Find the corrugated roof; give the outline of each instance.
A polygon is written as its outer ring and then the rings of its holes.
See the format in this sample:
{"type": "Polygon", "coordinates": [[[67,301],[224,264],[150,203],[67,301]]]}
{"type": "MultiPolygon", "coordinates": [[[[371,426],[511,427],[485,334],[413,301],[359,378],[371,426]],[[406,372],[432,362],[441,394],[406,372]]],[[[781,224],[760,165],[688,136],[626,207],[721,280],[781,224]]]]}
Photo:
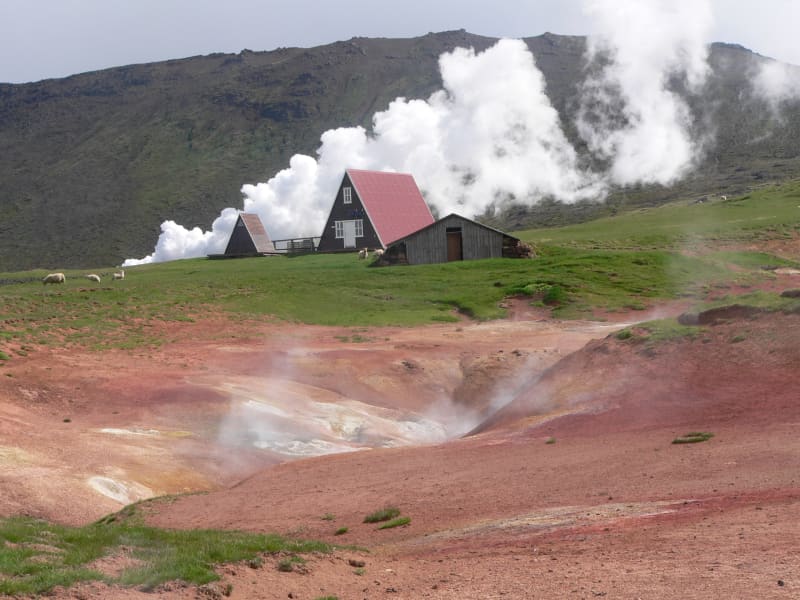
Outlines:
{"type": "Polygon", "coordinates": [[[478,222],[474,220],[455,213],[451,213],[446,216],[441,218],[430,224],[423,227],[418,230],[414,231],[407,235],[394,241],[399,242],[405,241],[408,238],[410,238],[436,224],[451,218],[456,218],[470,223],[474,225],[500,234],[508,238],[519,241],[519,239],[505,232],[490,226],[478,222]]]}
{"type": "Polygon", "coordinates": [[[256,247],[256,251],[260,253],[275,253],[274,246],[268,235],[264,226],[258,215],[254,213],[240,213],[239,217],[247,229],[256,247]]]}
{"type": "Polygon", "coordinates": [[[347,173],[384,247],[392,242],[434,222],[434,219],[417,186],[413,176],[409,174],[349,169],[347,173]]]}

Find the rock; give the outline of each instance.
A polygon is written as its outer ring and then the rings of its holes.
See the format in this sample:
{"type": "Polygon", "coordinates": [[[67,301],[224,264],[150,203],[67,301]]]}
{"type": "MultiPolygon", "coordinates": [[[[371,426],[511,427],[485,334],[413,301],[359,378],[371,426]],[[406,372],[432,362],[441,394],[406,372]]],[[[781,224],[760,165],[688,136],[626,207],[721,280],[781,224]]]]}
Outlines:
{"type": "Polygon", "coordinates": [[[360,568],[365,566],[366,565],[365,561],[353,559],[348,559],[348,564],[353,567],[357,567],[360,568]]]}

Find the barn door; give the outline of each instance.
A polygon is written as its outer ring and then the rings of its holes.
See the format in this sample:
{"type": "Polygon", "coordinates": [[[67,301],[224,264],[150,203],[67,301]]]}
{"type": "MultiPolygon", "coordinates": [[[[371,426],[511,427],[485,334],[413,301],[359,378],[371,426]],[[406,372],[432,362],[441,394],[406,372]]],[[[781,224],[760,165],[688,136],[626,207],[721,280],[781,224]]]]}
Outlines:
{"type": "Polygon", "coordinates": [[[462,236],[461,228],[448,228],[447,233],[447,261],[459,261],[463,259],[462,236]]]}
{"type": "Polygon", "coordinates": [[[347,221],[343,221],[343,230],[344,248],[356,248],[356,221],[352,220],[347,221]]]}

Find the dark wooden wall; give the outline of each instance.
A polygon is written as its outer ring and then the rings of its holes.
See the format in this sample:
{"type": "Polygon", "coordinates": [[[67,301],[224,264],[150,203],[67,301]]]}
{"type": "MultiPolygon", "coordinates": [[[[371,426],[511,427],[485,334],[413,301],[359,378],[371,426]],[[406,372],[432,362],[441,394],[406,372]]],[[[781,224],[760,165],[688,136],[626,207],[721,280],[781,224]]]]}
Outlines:
{"type": "Polygon", "coordinates": [[[406,253],[408,264],[422,264],[448,262],[447,245],[447,231],[461,228],[462,244],[462,260],[472,260],[486,258],[498,258],[503,256],[503,244],[504,234],[484,227],[467,219],[462,218],[456,215],[451,215],[416,233],[405,238],[406,253]]]}
{"type": "Polygon", "coordinates": [[[369,219],[355,188],[346,173],[336,195],[336,196],[329,216],[319,242],[318,251],[322,252],[343,251],[354,251],[366,247],[373,249],[381,246],[373,226],[369,219]],[[335,239],[335,221],[352,220],[362,219],[364,237],[356,239],[356,248],[344,249],[344,239],[335,239]],[[344,204],[343,193],[343,188],[348,186],[352,188],[352,204],[344,204]]]}

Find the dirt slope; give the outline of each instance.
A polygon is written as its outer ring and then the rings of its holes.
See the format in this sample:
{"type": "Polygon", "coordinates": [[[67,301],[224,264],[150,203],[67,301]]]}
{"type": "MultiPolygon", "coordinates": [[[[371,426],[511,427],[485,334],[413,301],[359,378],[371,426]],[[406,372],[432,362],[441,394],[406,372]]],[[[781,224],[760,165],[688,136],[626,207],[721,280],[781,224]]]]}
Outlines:
{"type": "MultiPolygon", "coordinates": [[[[70,523],[86,522],[141,496],[202,489],[211,493],[146,504],[150,524],[175,528],[214,527],[278,532],[360,546],[311,558],[303,572],[281,573],[272,558],[259,569],[234,564],[219,571],[233,598],[548,598],[790,598],[800,595],[800,522],[800,448],[796,374],[800,361],[800,315],[760,314],[710,324],[702,335],[653,345],[608,335],[621,325],[541,322],[535,313],[498,323],[444,325],[422,329],[374,329],[358,332],[325,328],[266,325],[236,331],[212,321],[171,332],[172,343],[139,356],[42,350],[3,368],[12,377],[0,377],[0,514],[36,514],[70,523]],[[366,514],[391,503],[413,520],[407,527],[381,531],[361,521],[366,514]],[[712,431],[714,438],[699,444],[673,445],[671,440],[690,431],[712,431]],[[301,445],[266,443],[284,433],[293,415],[303,417],[292,432],[301,445]],[[346,446],[351,452],[294,460],[328,445],[346,446]],[[481,420],[493,402],[508,404],[487,421],[481,420]],[[477,426],[477,435],[450,439],[477,426]]],[[[65,598],[150,598],[154,595],[91,584],[55,594],[65,598]]],[[[220,597],[222,587],[192,588],[170,583],[156,595],[165,598],[220,597]]]]}
{"type": "MultiPolygon", "coordinates": [[[[612,338],[594,342],[546,374],[551,411],[566,413],[546,418],[524,416],[537,394],[525,393],[493,428],[471,438],[434,446],[376,451],[311,459],[262,471],[232,489],[156,507],[149,521],[160,526],[245,528],[260,531],[299,532],[308,537],[358,544],[370,548],[368,577],[355,576],[345,563],[335,568],[322,559],[303,577],[262,576],[278,587],[255,598],[312,597],[318,588],[343,598],[380,597],[391,587],[395,598],[530,597],[793,597],[799,590],[797,545],[800,528],[791,513],[800,508],[798,469],[800,408],[796,394],[796,369],[800,362],[800,315],[759,315],[748,321],[718,324],[697,340],[677,340],[652,349],[612,338]],[[380,532],[360,522],[365,514],[390,502],[413,519],[407,528],[380,532]],[[673,445],[671,439],[696,429],[715,433],[711,440],[700,444],[673,445]],[[345,541],[332,536],[334,528],[349,525],[345,541]],[[326,513],[336,514],[335,525],[319,518],[326,513]],[[577,392],[580,404],[565,402],[577,392]],[[744,330],[745,341],[731,341],[744,330]]],[[[251,578],[249,574],[232,576],[235,588],[251,578]]]]}

